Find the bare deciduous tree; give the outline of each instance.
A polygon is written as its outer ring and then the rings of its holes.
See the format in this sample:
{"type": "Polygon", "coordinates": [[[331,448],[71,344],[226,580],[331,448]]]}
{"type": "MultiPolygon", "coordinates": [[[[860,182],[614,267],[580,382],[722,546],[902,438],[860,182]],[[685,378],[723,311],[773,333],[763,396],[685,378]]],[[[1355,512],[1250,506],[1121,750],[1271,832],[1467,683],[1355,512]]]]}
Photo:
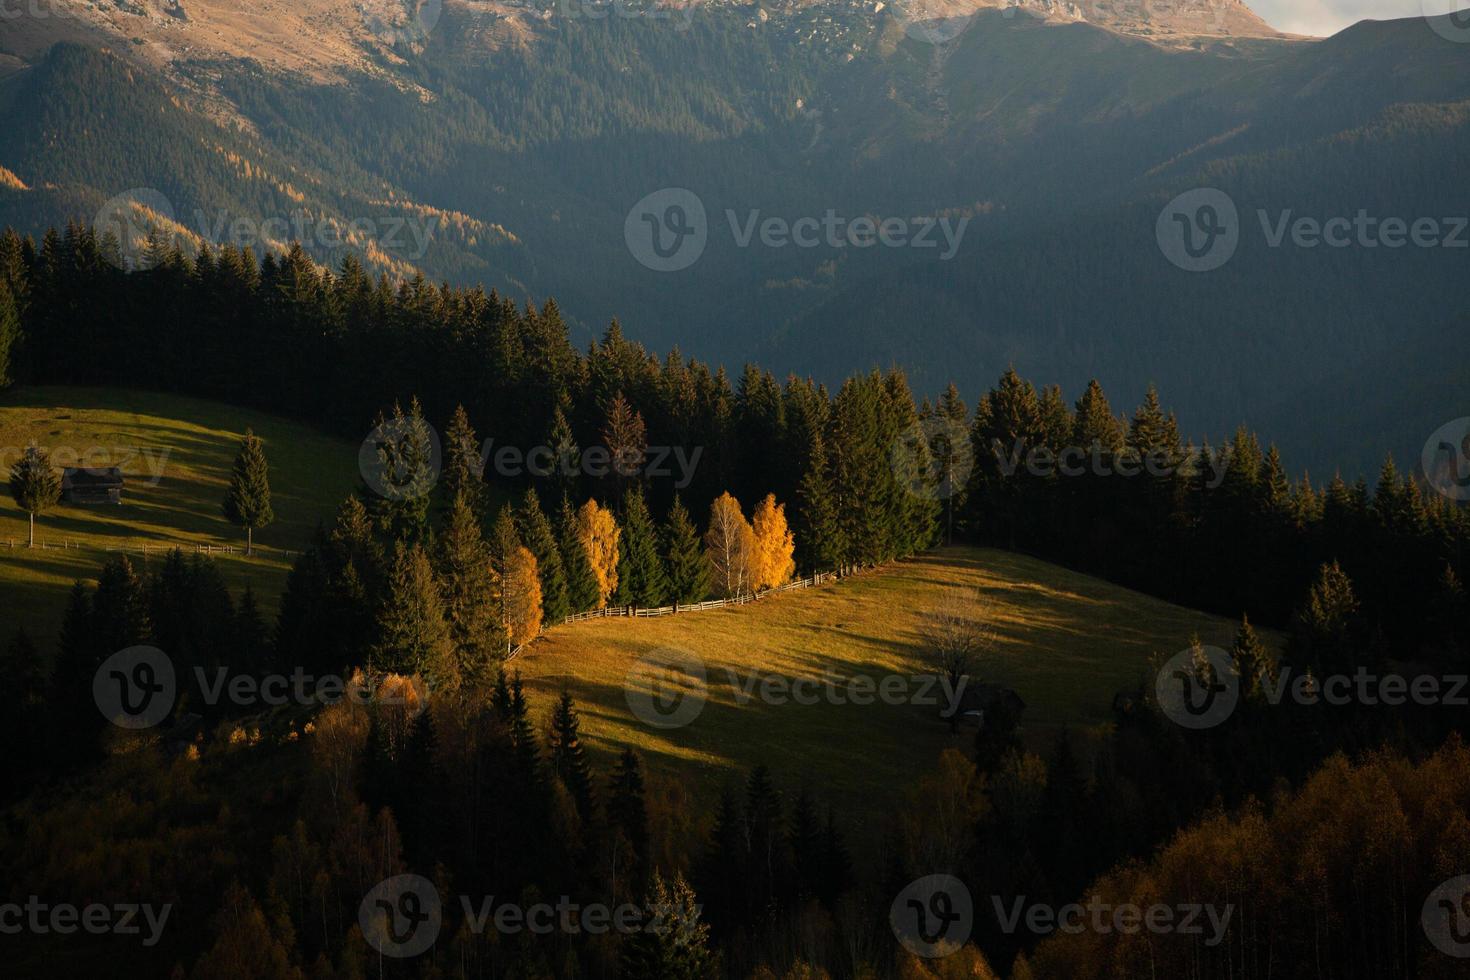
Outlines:
{"type": "MultiPolygon", "coordinates": [[[[987,619],[984,601],[977,589],[955,589],[944,597],[938,605],[928,613],[921,628],[925,650],[950,684],[950,690],[958,692],[962,681],[995,646],[995,629],[987,619]]],[[[957,724],[958,710],[950,718],[952,728],[957,724]]]]}

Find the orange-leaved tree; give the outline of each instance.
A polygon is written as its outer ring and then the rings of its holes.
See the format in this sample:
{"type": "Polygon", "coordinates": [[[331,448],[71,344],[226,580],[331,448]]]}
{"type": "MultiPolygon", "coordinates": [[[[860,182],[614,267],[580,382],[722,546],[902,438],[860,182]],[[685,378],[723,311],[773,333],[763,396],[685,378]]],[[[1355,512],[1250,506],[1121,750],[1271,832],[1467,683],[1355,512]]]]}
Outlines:
{"type": "Polygon", "coordinates": [[[599,595],[597,608],[604,608],[609,597],[618,585],[619,542],[621,532],[611,511],[598,505],[595,500],[590,499],[578,510],[579,535],[598,585],[599,595]]]}
{"type": "Polygon", "coordinates": [[[757,505],[752,516],[752,527],[755,544],[755,559],[752,563],[752,589],[774,588],[786,584],[795,572],[794,552],[795,540],[787,522],[784,504],[777,504],[774,494],[770,494],[757,505]]]}
{"type": "Polygon", "coordinates": [[[517,645],[527,642],[539,634],[542,623],[542,594],[537,561],[533,553],[522,545],[512,553],[503,585],[503,598],[505,613],[505,629],[511,643],[517,645]]]}

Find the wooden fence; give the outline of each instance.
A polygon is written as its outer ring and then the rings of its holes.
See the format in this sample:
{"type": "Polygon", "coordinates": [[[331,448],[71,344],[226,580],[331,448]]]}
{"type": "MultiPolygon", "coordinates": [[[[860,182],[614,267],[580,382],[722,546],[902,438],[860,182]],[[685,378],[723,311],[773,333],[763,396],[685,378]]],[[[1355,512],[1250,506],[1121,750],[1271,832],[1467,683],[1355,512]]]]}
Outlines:
{"type": "MultiPolygon", "coordinates": [[[[165,555],[175,550],[180,550],[186,554],[243,556],[245,552],[244,546],[218,545],[204,543],[162,542],[127,540],[102,546],[87,544],[71,539],[56,541],[41,539],[36,542],[35,551],[92,551],[143,556],[165,555]]],[[[289,561],[300,555],[297,551],[256,546],[253,553],[257,556],[274,556],[289,561]]],[[[9,551],[28,551],[27,542],[23,539],[7,538],[0,542],[9,551]]]]}
{"type": "Polygon", "coordinates": [[[767,596],[793,590],[813,587],[838,578],[836,572],[829,572],[790,582],[781,586],[756,593],[748,593],[737,596],[688,604],[657,607],[643,607],[629,606],[609,607],[570,615],[562,621],[563,625],[591,619],[614,617],[658,617],[742,605],[759,600],[767,596]]]}

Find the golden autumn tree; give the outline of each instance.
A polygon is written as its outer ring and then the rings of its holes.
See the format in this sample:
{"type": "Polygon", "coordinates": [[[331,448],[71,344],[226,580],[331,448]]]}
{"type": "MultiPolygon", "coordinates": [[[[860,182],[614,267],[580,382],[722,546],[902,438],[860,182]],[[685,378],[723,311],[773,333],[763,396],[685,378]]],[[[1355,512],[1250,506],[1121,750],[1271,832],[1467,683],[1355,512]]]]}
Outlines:
{"type": "Polygon", "coordinates": [[[726,491],[712,503],[709,525],[705,537],[706,551],[713,569],[715,587],[725,596],[738,596],[753,588],[753,572],[757,563],[757,551],[754,530],[745,519],[738,501],[726,491]]]}
{"type": "Polygon", "coordinates": [[[611,511],[602,507],[593,499],[589,499],[578,511],[578,531],[598,586],[599,595],[597,608],[604,608],[610,595],[614,592],[618,584],[619,542],[621,532],[611,511]]]}
{"type": "Polygon", "coordinates": [[[785,505],[777,503],[774,494],[770,494],[758,504],[752,516],[752,529],[755,543],[751,587],[758,590],[778,587],[787,583],[795,572],[794,551],[795,541],[785,516],[785,505]]]}
{"type": "Polygon", "coordinates": [[[518,645],[529,641],[539,633],[542,625],[542,594],[536,557],[530,550],[522,546],[513,551],[502,587],[505,620],[504,627],[511,644],[518,645]]]}

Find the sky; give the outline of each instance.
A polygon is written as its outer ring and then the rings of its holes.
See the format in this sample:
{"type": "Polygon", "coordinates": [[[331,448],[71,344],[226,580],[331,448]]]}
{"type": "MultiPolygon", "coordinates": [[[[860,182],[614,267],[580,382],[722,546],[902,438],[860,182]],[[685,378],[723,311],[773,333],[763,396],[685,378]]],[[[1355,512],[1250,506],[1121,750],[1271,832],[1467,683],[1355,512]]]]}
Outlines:
{"type": "Polygon", "coordinates": [[[1454,9],[1455,0],[1247,0],[1247,5],[1274,27],[1285,32],[1324,36],[1335,33],[1363,19],[1383,20],[1422,16],[1425,10],[1444,12],[1454,9]]]}

